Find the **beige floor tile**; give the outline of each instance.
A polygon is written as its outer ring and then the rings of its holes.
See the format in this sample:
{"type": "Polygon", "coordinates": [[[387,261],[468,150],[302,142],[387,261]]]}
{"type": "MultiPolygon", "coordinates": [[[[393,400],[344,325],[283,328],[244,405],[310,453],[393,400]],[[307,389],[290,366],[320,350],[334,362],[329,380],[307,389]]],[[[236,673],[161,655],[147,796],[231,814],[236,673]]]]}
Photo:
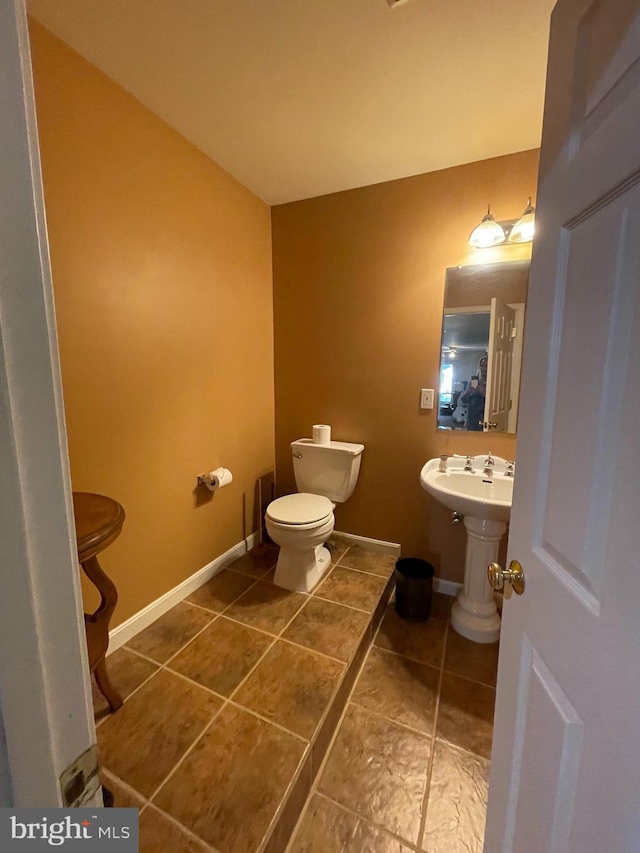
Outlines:
{"type": "Polygon", "coordinates": [[[196,685],[161,669],[114,714],[97,729],[100,757],[105,768],[145,797],[151,796],[186,750],[202,732],[214,714],[222,706],[222,701],[196,685]]]}
{"type": "Polygon", "coordinates": [[[156,808],[149,806],[140,817],[140,838],[139,853],[204,853],[210,849],[200,842],[194,839],[156,808]]]}
{"type": "Polygon", "coordinates": [[[339,561],[340,565],[349,567],[388,578],[394,570],[397,557],[392,555],[382,554],[368,550],[358,545],[350,547],[345,555],[339,561]]]}
{"type": "Polygon", "coordinates": [[[490,758],[492,738],[495,697],[495,689],[448,673],[444,673],[441,690],[437,724],[437,737],[486,759],[490,758]]]}
{"type": "Polygon", "coordinates": [[[250,551],[240,557],[228,566],[229,569],[257,578],[261,577],[276,565],[279,550],[275,547],[267,545],[262,546],[257,546],[250,551]]]}
{"type": "MultiPolygon", "coordinates": [[[[106,664],[109,677],[114,687],[119,691],[124,700],[159,668],[156,665],[137,656],[124,648],[120,648],[106,658],[106,664]]],[[[92,675],[91,682],[93,703],[96,722],[111,714],[108,704],[100,692],[92,675]]]]}
{"type": "Polygon", "coordinates": [[[390,718],[399,723],[413,727],[430,735],[432,732],[440,672],[434,667],[418,663],[374,647],[370,651],[368,659],[360,675],[352,696],[353,702],[372,711],[390,718]]]}
{"type": "Polygon", "coordinates": [[[289,853],[345,853],[356,829],[358,818],[343,809],[333,802],[317,794],[313,794],[311,801],[298,829],[289,853]]]}
{"type": "Polygon", "coordinates": [[[273,639],[262,633],[220,616],[172,660],[168,664],[169,668],[224,696],[230,696],[264,653],[273,639]]]}
{"type": "Polygon", "coordinates": [[[284,727],[308,739],[312,737],[333,694],[340,676],[344,670],[344,666],[314,653],[279,640],[269,651],[251,675],[233,696],[234,701],[257,712],[284,727]]]}
{"type": "Polygon", "coordinates": [[[124,784],[106,770],[102,769],[100,773],[101,784],[110,791],[114,798],[113,806],[117,808],[137,808],[141,809],[145,804],[145,800],[140,794],[124,784]]]}
{"type": "Polygon", "coordinates": [[[386,578],[342,567],[337,565],[314,592],[316,596],[334,602],[372,612],[376,606],[386,585],[386,578]]]}
{"type": "Polygon", "coordinates": [[[214,615],[185,602],[181,602],[135,637],[126,646],[163,664],[188,642],[213,619],[214,615]]]}
{"type": "Polygon", "coordinates": [[[446,628],[446,622],[432,617],[426,622],[417,623],[404,620],[398,617],[392,604],[387,610],[375,640],[375,645],[404,656],[439,668],[441,664],[446,628]]]}
{"type": "Polygon", "coordinates": [[[455,597],[435,592],[432,597],[432,604],[431,619],[438,619],[447,621],[449,618],[451,607],[455,599],[455,597]]]}
{"type": "Polygon", "coordinates": [[[268,841],[263,849],[263,853],[282,853],[286,848],[295,831],[300,816],[311,793],[313,779],[312,774],[312,764],[309,750],[302,760],[302,765],[298,771],[294,782],[287,792],[281,811],[274,822],[273,828],[269,833],[268,841]]]}
{"type": "Polygon", "coordinates": [[[368,624],[369,618],[366,614],[312,596],[284,633],[283,637],[301,645],[346,662],[352,658],[358,646],[359,640],[368,624]]]}
{"type": "Polygon", "coordinates": [[[389,831],[412,843],[417,843],[431,744],[430,738],[410,731],[351,704],[345,715],[320,781],[319,791],[362,816],[369,818],[389,831]]]}
{"type": "Polygon", "coordinates": [[[346,552],[349,546],[345,543],[339,540],[334,539],[330,539],[325,545],[330,552],[331,556],[331,563],[333,564],[337,563],[346,552]]]}
{"type": "Polygon", "coordinates": [[[491,686],[496,686],[497,675],[499,643],[484,644],[473,642],[461,636],[450,627],[447,637],[444,664],[445,671],[465,676],[491,686]]]}
{"type": "Polygon", "coordinates": [[[314,794],[288,853],[411,853],[411,849],[389,833],[367,821],[354,815],[320,794],[314,794]]]}
{"type": "Polygon", "coordinates": [[[469,853],[482,853],[484,836],[489,770],[489,762],[437,742],[435,746],[433,768],[428,799],[426,823],[422,846],[425,853],[455,853],[460,850],[469,853]]]}
{"type": "Polygon", "coordinates": [[[303,594],[286,590],[264,581],[260,581],[237,600],[227,613],[228,616],[252,627],[266,631],[273,634],[279,634],[307,600],[307,596],[303,594]]]}
{"type": "Polygon", "coordinates": [[[407,846],[394,836],[367,821],[360,819],[356,831],[344,853],[412,853],[412,849],[407,846]]]}
{"type": "Polygon", "coordinates": [[[155,799],[156,805],[173,816],[197,835],[224,853],[255,853],[275,814],[278,806],[295,773],[304,752],[304,744],[296,738],[239,708],[227,706],[221,713],[214,726],[202,737],[155,799]]]}
{"type": "Polygon", "coordinates": [[[255,582],[254,578],[224,569],[188,597],[187,601],[198,605],[214,612],[218,613],[223,611],[255,582]]]}
{"type": "MultiPolygon", "coordinates": [[[[153,677],[98,729],[104,783],[114,794],[116,807],[142,807],[220,710],[218,717],[141,816],[141,853],[201,853],[211,846],[222,853],[255,853],[270,827],[282,798],[299,768],[305,747],[299,737],[311,739],[345,668],[322,654],[349,662],[371,618],[353,607],[372,612],[395,565],[395,558],[332,542],[332,570],[311,597],[273,587],[276,549],[246,554],[190,597],[176,607],[130,642],[131,648],[278,724],[273,725],[234,705],[227,705],[198,686],[122,648],[108,659],[111,677],[125,696],[153,677]],[[271,638],[276,633],[304,648],[271,638]],[[163,809],[188,829],[183,829],[159,809],[163,809]],[[228,617],[215,615],[226,608],[228,617]]],[[[359,679],[321,780],[289,853],[409,853],[418,840],[442,655],[445,671],[437,725],[433,771],[422,850],[426,853],[481,853],[488,769],[491,744],[497,647],[470,643],[450,629],[445,650],[444,641],[452,597],[434,594],[432,617],[426,624],[402,621],[390,607],[359,679]]],[[[275,851],[291,829],[281,821],[267,848],[275,851]]],[[[301,797],[305,798],[311,776],[305,771],[301,797]]],[[[96,695],[96,709],[107,704],[96,695]]]]}

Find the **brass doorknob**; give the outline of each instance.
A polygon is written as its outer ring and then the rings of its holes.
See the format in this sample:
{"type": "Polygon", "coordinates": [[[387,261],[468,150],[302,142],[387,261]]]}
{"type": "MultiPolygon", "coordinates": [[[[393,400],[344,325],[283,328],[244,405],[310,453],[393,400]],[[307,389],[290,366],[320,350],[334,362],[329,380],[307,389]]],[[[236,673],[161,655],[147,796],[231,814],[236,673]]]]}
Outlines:
{"type": "Polygon", "coordinates": [[[510,584],[516,594],[520,595],[524,592],[525,586],[525,581],[524,572],[520,563],[516,560],[512,560],[510,564],[509,569],[505,570],[496,562],[492,562],[488,567],[487,573],[489,582],[492,588],[496,590],[500,590],[504,588],[505,584],[510,584]]]}

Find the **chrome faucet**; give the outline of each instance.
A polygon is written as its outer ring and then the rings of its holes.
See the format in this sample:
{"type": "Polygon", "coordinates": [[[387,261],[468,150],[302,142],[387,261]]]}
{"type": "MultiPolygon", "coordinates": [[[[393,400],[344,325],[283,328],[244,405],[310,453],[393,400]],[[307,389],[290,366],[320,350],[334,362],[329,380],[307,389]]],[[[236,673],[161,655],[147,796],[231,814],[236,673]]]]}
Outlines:
{"type": "Polygon", "coordinates": [[[483,474],[489,477],[493,476],[493,469],[495,462],[490,450],[486,459],[485,458],[483,474]]]}
{"type": "Polygon", "coordinates": [[[457,454],[453,453],[453,458],[467,458],[463,469],[465,472],[469,472],[474,473],[473,464],[472,465],[473,458],[471,455],[457,454]]]}
{"type": "Polygon", "coordinates": [[[505,473],[505,477],[514,477],[515,466],[515,462],[513,461],[507,461],[506,466],[505,473]]]}
{"type": "Polygon", "coordinates": [[[444,473],[448,472],[447,471],[447,465],[448,455],[446,454],[442,454],[441,456],[440,454],[439,472],[444,473]]]}

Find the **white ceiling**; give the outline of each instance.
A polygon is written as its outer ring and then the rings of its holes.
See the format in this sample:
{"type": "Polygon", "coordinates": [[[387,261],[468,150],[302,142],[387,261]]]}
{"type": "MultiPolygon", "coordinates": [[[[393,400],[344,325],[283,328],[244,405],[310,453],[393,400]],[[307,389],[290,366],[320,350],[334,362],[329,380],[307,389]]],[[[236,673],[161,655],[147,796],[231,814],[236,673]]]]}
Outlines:
{"type": "Polygon", "coordinates": [[[370,184],[536,147],[540,140],[549,16],[555,0],[411,0],[391,10],[384,0],[82,0],[28,0],[31,14],[268,203],[275,204],[370,184]]]}
{"type": "Polygon", "coordinates": [[[488,346],[490,327],[490,311],[484,313],[445,314],[443,325],[443,346],[465,350],[486,350],[488,346]]]}

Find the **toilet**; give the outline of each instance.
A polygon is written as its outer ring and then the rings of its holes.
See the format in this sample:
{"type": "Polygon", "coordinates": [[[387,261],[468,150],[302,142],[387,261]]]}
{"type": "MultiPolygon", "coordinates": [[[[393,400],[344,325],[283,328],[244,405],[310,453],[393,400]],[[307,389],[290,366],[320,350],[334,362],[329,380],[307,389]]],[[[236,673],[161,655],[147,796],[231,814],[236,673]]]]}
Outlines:
{"type": "Polygon", "coordinates": [[[364,445],[335,441],[324,444],[314,443],[312,439],[300,439],[291,443],[294,472],[298,492],[278,498],[268,505],[265,516],[267,532],[280,549],[274,580],[274,584],[289,590],[309,592],[316,586],[330,565],[330,551],[324,546],[335,526],[334,510],[336,503],[344,503],[352,494],[358,478],[364,445]]]}

